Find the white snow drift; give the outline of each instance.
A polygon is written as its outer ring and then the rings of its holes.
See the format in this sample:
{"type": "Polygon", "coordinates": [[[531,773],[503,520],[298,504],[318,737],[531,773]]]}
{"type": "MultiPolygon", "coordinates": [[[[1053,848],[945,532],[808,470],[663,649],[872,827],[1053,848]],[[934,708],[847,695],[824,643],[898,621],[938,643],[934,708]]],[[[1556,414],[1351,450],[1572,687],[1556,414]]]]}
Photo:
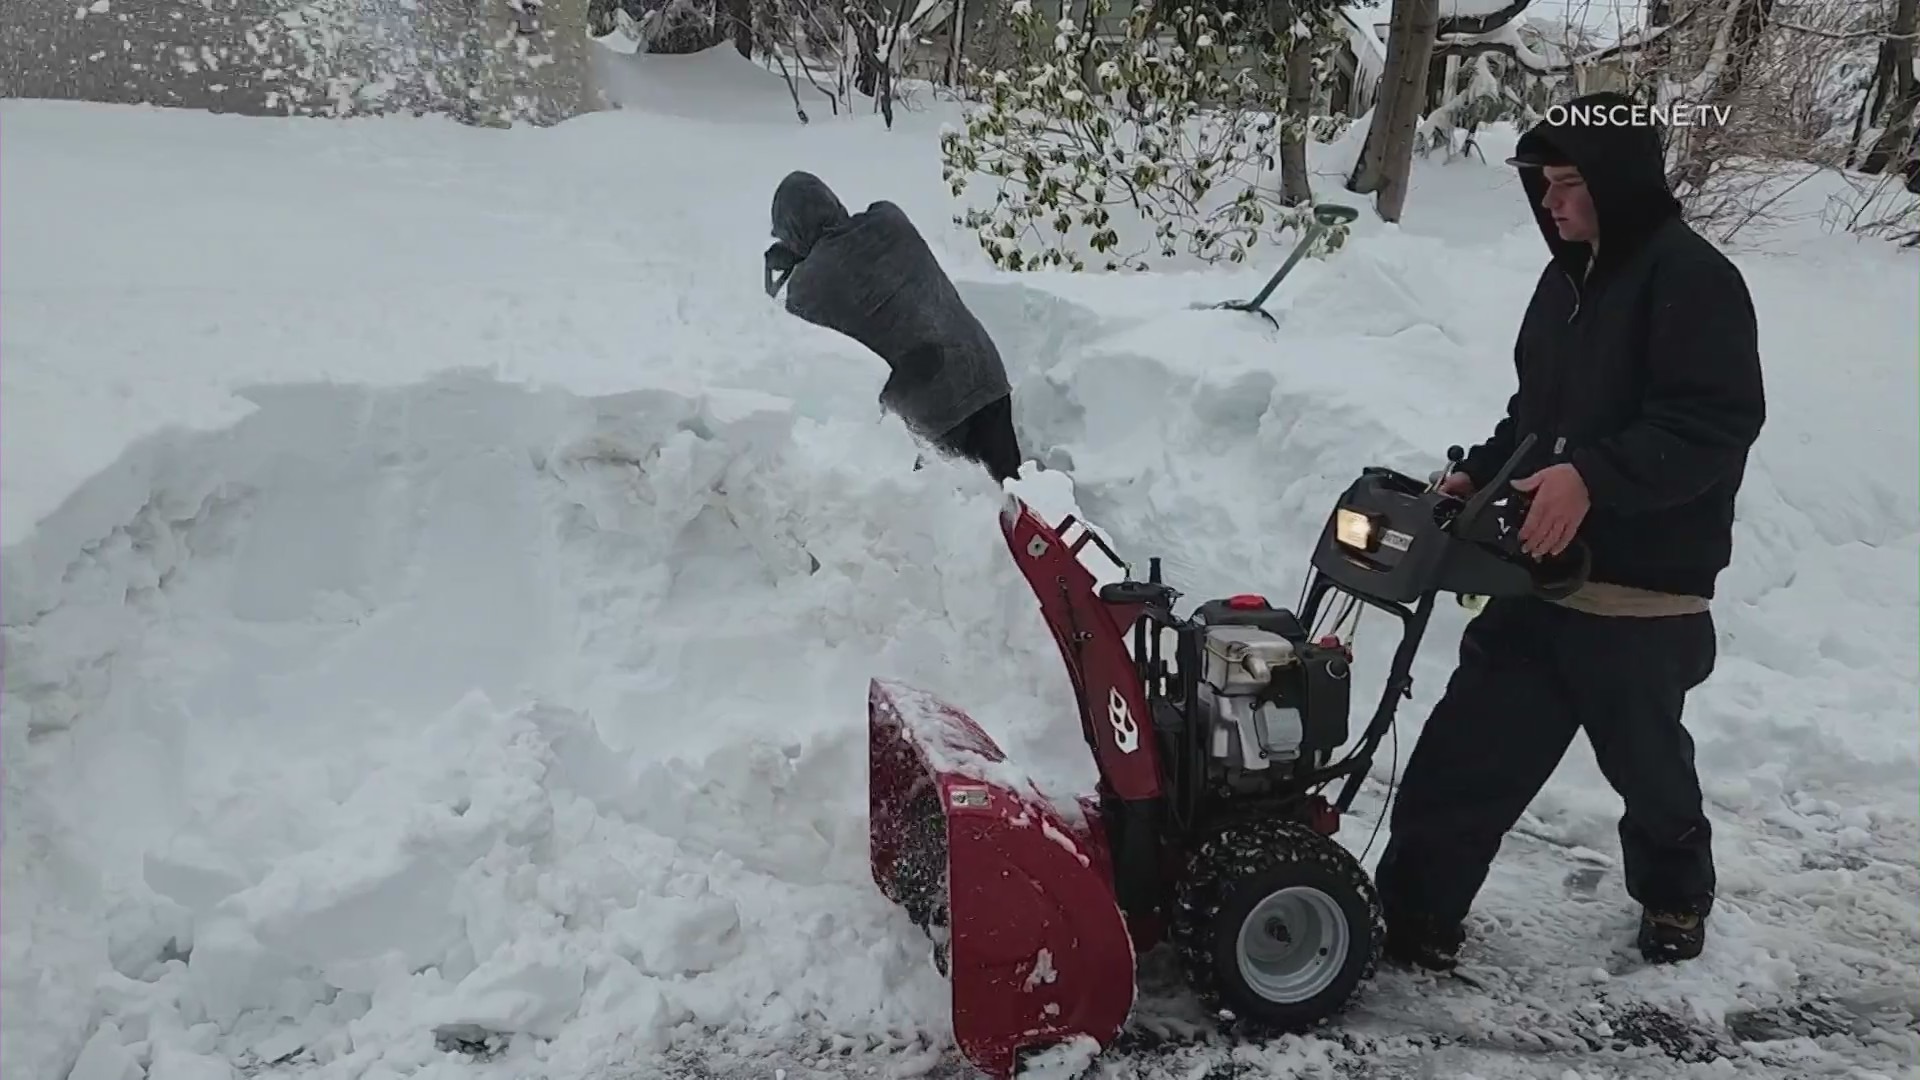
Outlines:
{"type": "Polygon", "coordinates": [[[863,885],[861,713],[868,672],[904,672],[990,704],[1034,697],[1041,664],[980,665],[1011,650],[1043,657],[1013,606],[1011,567],[990,545],[998,500],[984,480],[944,467],[915,479],[905,438],[871,428],[858,456],[801,431],[786,404],[747,393],[640,392],[591,400],[456,375],[400,391],[293,385],[251,394],[258,410],[221,436],[155,440],[129,453],[148,498],[123,526],[85,548],[10,631],[9,731],[56,739],[84,766],[57,779],[72,817],[35,839],[116,870],[99,910],[84,889],[43,893],[40,908],[8,906],[8,935],[28,948],[15,973],[70,974],[54,940],[14,933],[44,920],[101,919],[120,1034],[161,1047],[273,1059],[279,1047],[351,1069],[424,1064],[445,1026],[558,1038],[550,1053],[576,1073],[657,1044],[675,1025],[748,1026],[772,1035],[906,1033],[940,1012],[938,981],[879,897],[863,885]],[[950,650],[975,659],[965,683],[943,674],[950,650]]]}

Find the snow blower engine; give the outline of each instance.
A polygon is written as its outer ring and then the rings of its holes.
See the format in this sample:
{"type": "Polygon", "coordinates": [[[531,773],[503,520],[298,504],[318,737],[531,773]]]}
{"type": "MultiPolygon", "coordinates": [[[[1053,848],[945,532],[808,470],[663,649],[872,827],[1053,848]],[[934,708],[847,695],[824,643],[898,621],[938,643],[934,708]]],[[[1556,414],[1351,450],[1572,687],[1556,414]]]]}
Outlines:
{"type": "Polygon", "coordinates": [[[1208,1008],[1262,1034],[1302,1030],[1339,1012],[1378,963],[1385,930],[1373,884],[1357,859],[1333,837],[1390,729],[1438,594],[1564,597],[1586,581],[1586,550],[1578,542],[1552,561],[1523,555],[1517,537],[1528,503],[1508,482],[1533,443],[1529,437],[1484,489],[1465,501],[1389,468],[1366,467],[1324,523],[1299,614],[1252,594],[1203,601],[1185,619],[1173,613],[1179,593],[1161,581],[1157,557],[1147,578],[1099,585],[1078,555],[1090,541],[1125,566],[1089,528],[1069,545],[1070,517],[1052,527],[1010,495],[1001,530],[1035,594],[1067,668],[1098,774],[1096,790],[1064,808],[1045,798],[968,716],[942,700],[900,683],[876,678],[869,692],[870,858],[876,885],[934,939],[934,959],[951,983],[953,1029],[961,1053],[989,1076],[1012,1077],[1025,1054],[1074,1041],[1104,1048],[1119,1035],[1135,1003],[1136,953],[1167,943],[1177,952],[1191,987],[1208,1008]],[[1350,642],[1310,632],[1340,593],[1336,630],[1364,605],[1395,615],[1404,628],[1377,708],[1349,752],[1350,642]]]}

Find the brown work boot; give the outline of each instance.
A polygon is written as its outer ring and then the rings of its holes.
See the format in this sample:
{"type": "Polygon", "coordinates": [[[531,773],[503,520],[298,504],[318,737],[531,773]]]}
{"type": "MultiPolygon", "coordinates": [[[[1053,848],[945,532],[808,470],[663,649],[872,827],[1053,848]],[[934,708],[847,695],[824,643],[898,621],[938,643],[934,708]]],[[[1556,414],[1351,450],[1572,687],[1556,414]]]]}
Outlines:
{"type": "Polygon", "coordinates": [[[1638,946],[1644,958],[1650,963],[1663,964],[1696,958],[1703,952],[1707,921],[1702,914],[1684,911],[1667,912],[1647,910],[1642,915],[1638,939],[1638,946]]]}

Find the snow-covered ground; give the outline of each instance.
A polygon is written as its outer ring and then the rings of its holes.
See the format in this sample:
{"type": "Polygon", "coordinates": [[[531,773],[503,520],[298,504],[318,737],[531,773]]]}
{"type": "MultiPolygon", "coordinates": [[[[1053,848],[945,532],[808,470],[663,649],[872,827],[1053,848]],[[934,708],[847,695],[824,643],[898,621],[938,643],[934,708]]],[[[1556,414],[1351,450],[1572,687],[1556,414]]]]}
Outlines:
{"type": "MultiPolygon", "coordinates": [[[[788,169],[817,170],[853,205],[891,197],[922,222],[1009,358],[1028,454],[1062,471],[1023,482],[1081,507],[1137,560],[1156,553],[1190,597],[1256,588],[1291,600],[1328,500],[1367,463],[1423,471],[1486,431],[1506,396],[1512,331],[1545,252],[1509,173],[1471,161],[1423,164],[1406,229],[1367,228],[1334,260],[1302,266],[1270,304],[1282,326],[1189,305],[1251,294],[1261,273],[1091,278],[995,275],[950,218],[932,133],[947,116],[935,102],[887,132],[869,118],[794,124],[783,86],[722,52],[630,70],[629,111],[503,134],[429,120],[271,121],[67,104],[0,102],[5,668],[0,1068],[7,1080],[326,1080],[955,1075],[943,986],[921,935],[873,889],[865,868],[864,701],[869,676],[897,677],[949,696],[1062,792],[1089,775],[1057,656],[995,526],[1001,495],[975,468],[915,461],[913,442],[875,403],[884,365],[842,339],[788,318],[759,291],[769,195],[788,169]]],[[[1720,669],[1690,710],[1716,829],[1724,895],[1706,958],[1668,971],[1619,966],[1636,915],[1618,880],[1613,798],[1582,741],[1505,850],[1482,901],[1474,957],[1487,988],[1387,970],[1331,1032],[1240,1049],[1185,1040],[1176,1005],[1144,1007],[1141,1046],[1099,1065],[1110,1076],[1911,1078],[1920,1049],[1920,672],[1920,450],[1913,255],[1802,229],[1741,260],[1760,307],[1772,412],[1742,499],[1736,564],[1722,580],[1720,669]]],[[[1445,609],[1423,653],[1398,745],[1402,755],[1444,679],[1464,612],[1445,609]]],[[[1365,850],[1396,762],[1385,757],[1342,838],[1365,850]]],[[[1367,622],[1360,648],[1375,693],[1393,628],[1367,622]]]]}

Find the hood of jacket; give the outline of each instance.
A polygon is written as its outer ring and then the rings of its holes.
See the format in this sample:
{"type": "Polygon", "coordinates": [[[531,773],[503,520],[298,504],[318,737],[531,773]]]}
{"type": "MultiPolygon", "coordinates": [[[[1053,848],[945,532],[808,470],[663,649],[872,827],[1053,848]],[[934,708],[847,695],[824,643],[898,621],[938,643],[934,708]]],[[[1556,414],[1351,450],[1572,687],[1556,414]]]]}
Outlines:
{"type": "Polygon", "coordinates": [[[783,179],[776,190],[771,207],[772,235],[798,258],[804,259],[824,236],[845,226],[851,219],[847,210],[828,185],[815,175],[804,171],[793,171],[783,179]]]}
{"type": "Polygon", "coordinates": [[[1522,184],[1544,239],[1555,260],[1577,277],[1584,273],[1593,249],[1586,243],[1563,240],[1548,210],[1540,204],[1547,188],[1543,165],[1570,165],[1580,170],[1596,211],[1602,261],[1610,262],[1630,252],[1657,227],[1682,211],[1667,182],[1665,157],[1660,130],[1645,119],[1644,106],[1626,95],[1608,92],[1583,96],[1567,102],[1562,122],[1545,121],[1525,132],[1508,162],[1519,167],[1522,184]]]}

